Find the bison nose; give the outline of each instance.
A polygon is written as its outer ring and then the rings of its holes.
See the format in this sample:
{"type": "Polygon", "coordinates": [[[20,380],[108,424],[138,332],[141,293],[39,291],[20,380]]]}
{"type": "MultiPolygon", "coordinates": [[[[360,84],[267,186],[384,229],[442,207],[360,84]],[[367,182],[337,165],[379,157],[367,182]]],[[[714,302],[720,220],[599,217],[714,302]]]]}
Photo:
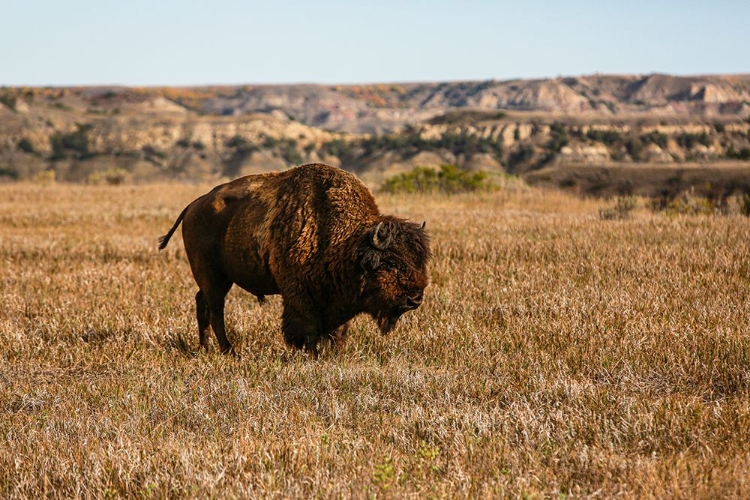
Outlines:
{"type": "Polygon", "coordinates": [[[420,291],[406,298],[406,302],[407,306],[411,309],[415,309],[420,306],[423,300],[423,293],[424,292],[420,291]]]}

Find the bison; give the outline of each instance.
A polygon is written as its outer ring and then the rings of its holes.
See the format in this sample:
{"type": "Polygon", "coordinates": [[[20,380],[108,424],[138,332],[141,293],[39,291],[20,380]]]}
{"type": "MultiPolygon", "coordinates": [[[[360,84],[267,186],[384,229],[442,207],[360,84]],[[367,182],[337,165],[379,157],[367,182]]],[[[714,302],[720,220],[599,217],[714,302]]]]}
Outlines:
{"type": "Polygon", "coordinates": [[[420,306],[428,282],[427,265],[430,258],[429,239],[423,226],[394,216],[381,214],[372,194],[356,176],[339,168],[321,164],[307,164],[286,171],[246,176],[221,185],[190,203],[181,213],[172,227],[160,240],[159,250],[164,249],[181,222],[184,246],[192,272],[199,289],[195,297],[200,344],[206,350],[209,327],[213,330],[223,354],[235,352],[225,333],[224,314],[225,297],[234,283],[254,295],[263,303],[266,295],[281,294],[283,302],[282,329],[286,343],[317,357],[319,340],[326,339],[339,346],[345,341],[349,320],[362,312],[371,315],[384,335],[392,330],[401,315],[420,306]]]}

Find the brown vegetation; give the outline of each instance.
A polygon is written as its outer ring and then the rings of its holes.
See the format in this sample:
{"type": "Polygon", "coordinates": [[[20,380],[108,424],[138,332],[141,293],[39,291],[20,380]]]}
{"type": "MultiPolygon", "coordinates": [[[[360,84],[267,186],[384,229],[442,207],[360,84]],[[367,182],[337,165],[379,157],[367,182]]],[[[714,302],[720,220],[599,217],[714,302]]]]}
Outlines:
{"type": "Polygon", "coordinates": [[[355,320],[343,352],[322,351],[318,363],[285,346],[278,324],[282,304],[276,297],[262,308],[247,294],[231,292],[226,311],[242,361],[199,351],[194,329],[193,285],[181,244],[158,254],[155,241],[188,200],[204,193],[207,186],[97,186],[8,184],[0,186],[0,343],[0,496],[5,498],[72,497],[460,497],[520,497],[595,496],[713,498],[750,497],[750,337],[750,260],[747,243],[750,219],[739,216],[671,216],[635,209],[627,220],[600,220],[598,203],[522,187],[477,195],[439,196],[378,196],[381,209],[415,220],[426,219],[432,236],[434,258],[424,304],[384,340],[370,320],[355,320]]]}

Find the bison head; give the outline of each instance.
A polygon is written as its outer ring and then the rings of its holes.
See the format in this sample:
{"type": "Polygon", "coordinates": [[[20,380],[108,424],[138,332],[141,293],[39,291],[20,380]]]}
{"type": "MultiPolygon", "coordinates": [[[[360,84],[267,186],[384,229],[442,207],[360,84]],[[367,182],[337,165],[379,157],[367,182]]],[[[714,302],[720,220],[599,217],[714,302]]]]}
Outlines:
{"type": "Polygon", "coordinates": [[[364,271],[362,288],[365,311],[373,316],[383,334],[387,333],[393,329],[398,319],[403,313],[417,308],[422,302],[424,289],[428,283],[426,264],[430,257],[429,240],[423,225],[394,218],[385,218],[365,233],[360,240],[357,252],[359,263],[364,271]]]}

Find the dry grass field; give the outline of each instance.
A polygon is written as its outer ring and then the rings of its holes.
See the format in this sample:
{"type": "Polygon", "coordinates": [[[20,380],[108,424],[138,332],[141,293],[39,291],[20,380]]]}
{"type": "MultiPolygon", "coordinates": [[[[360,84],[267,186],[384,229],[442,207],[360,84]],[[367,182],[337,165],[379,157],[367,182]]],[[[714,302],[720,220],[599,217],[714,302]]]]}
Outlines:
{"type": "Polygon", "coordinates": [[[5,184],[0,193],[0,498],[215,498],[238,497],[287,498],[457,498],[517,497],[750,498],[750,219],[742,216],[666,216],[638,208],[630,220],[602,221],[597,212],[606,203],[524,188],[472,196],[377,196],[382,210],[426,222],[435,251],[424,306],[405,316],[393,333],[383,338],[370,318],[358,318],[342,353],[324,349],[318,362],[285,347],[280,330],[280,297],[261,307],[249,294],[233,289],[226,306],[229,334],[242,358],[235,360],[213,352],[198,352],[193,283],[179,236],[160,254],[156,238],[167,231],[182,208],[209,187],[188,185],[98,186],[5,184]]]}

